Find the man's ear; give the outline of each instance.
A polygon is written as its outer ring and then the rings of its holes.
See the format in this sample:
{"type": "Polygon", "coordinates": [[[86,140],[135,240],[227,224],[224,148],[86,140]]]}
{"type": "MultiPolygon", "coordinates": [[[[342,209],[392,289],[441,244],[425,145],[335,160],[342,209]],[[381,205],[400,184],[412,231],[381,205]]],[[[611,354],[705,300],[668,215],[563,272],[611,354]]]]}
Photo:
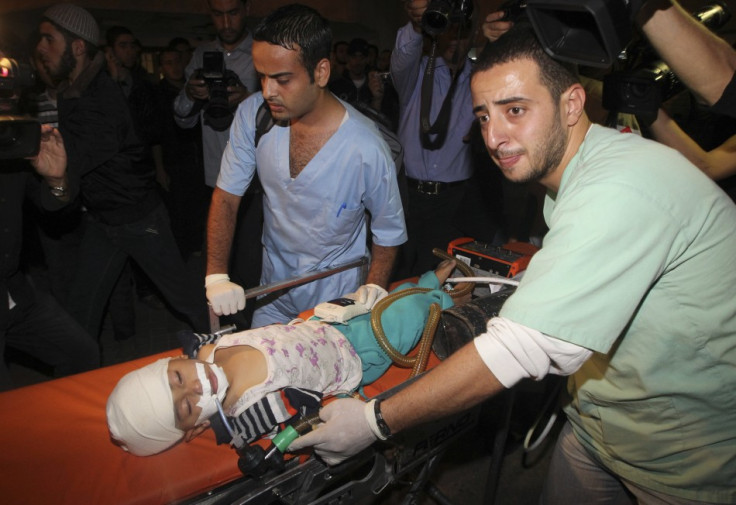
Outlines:
{"type": "Polygon", "coordinates": [[[210,426],[210,422],[207,420],[200,424],[190,429],[185,432],[184,437],[185,442],[189,442],[204,432],[210,426]]]}
{"type": "Polygon", "coordinates": [[[86,47],[85,42],[81,39],[74,39],[71,43],[72,53],[76,58],[86,53],[86,47]]]}
{"type": "Polygon", "coordinates": [[[579,83],[575,83],[566,90],[562,95],[562,105],[566,113],[567,125],[570,126],[574,126],[580,119],[584,112],[586,96],[583,86],[579,83]]]}
{"type": "Polygon", "coordinates": [[[324,88],[328,85],[330,78],[330,73],[331,71],[329,59],[324,58],[317,63],[314,72],[314,78],[315,82],[319,87],[324,88]]]}

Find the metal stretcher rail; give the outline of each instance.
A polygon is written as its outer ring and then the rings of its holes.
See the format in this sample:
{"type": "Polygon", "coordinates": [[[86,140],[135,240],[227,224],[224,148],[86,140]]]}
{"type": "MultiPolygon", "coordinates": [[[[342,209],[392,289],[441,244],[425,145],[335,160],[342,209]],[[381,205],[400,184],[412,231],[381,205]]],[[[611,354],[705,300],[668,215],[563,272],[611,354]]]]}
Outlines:
{"type": "MultiPolygon", "coordinates": [[[[281,291],[327,277],[340,272],[359,267],[363,269],[361,273],[361,280],[365,278],[365,269],[369,263],[369,259],[366,255],[354,261],[332,267],[309,272],[296,276],[247,289],[244,293],[246,300],[281,291]]],[[[220,325],[219,318],[210,307],[210,328],[212,334],[220,331],[220,325]]]]}
{"type": "MultiPolygon", "coordinates": [[[[313,457],[301,463],[295,458],[286,462],[282,470],[273,470],[260,477],[247,476],[210,491],[203,495],[181,502],[180,505],[310,505],[353,504],[364,498],[376,495],[410,475],[414,478],[403,503],[412,503],[428,486],[432,471],[446,450],[460,437],[476,427],[480,416],[480,407],[460,414],[420,426],[398,436],[389,442],[377,443],[338,466],[330,467],[313,457]]],[[[375,397],[384,399],[396,393],[414,381],[416,376],[375,397]]],[[[432,489],[435,494],[441,495],[438,490],[432,489]]]]}

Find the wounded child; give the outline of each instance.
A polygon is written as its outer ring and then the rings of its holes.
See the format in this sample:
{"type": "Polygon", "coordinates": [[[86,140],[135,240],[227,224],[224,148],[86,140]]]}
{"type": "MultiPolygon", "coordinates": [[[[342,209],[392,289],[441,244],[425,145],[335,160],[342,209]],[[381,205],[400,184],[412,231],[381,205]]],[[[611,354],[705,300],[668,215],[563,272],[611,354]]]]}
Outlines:
{"type": "MultiPolygon", "coordinates": [[[[214,428],[218,443],[233,443],[236,435],[248,443],[269,433],[281,423],[309,409],[318,409],[322,396],[354,393],[358,387],[373,382],[388,369],[392,362],[374,336],[369,313],[352,318],[345,324],[332,324],[312,319],[294,324],[277,324],[222,336],[213,343],[207,343],[206,337],[187,350],[194,359],[188,357],[164,358],[126,374],[118,383],[108,398],[106,411],[109,430],[115,442],[124,449],[138,456],[152,455],[170,448],[182,440],[189,441],[210,427],[214,428]],[[218,412],[218,402],[229,420],[227,430],[218,412]]],[[[428,289],[394,300],[381,315],[381,323],[393,347],[400,353],[407,353],[418,343],[427,321],[430,307],[434,302],[444,309],[453,306],[453,298],[441,287],[457,265],[454,260],[444,260],[434,272],[426,272],[416,284],[403,283],[394,292],[413,287],[428,289]]]]}

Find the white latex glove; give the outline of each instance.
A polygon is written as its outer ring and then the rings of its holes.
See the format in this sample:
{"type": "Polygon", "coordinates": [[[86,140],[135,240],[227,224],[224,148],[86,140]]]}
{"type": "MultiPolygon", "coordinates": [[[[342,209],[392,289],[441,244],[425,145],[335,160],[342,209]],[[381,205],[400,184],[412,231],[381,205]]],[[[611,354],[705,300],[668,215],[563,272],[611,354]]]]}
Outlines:
{"type": "Polygon", "coordinates": [[[356,292],[346,295],[345,298],[352,299],[359,303],[363,304],[369,311],[381,299],[388,295],[388,292],[380,286],[375,284],[361,285],[356,292]]]}
{"type": "Polygon", "coordinates": [[[307,447],[313,447],[316,453],[329,465],[336,465],[366,448],[378,438],[372,427],[368,416],[375,416],[372,402],[365,403],[355,398],[347,398],[333,401],[320,410],[320,418],[324,422],[311,432],[298,438],[289,445],[288,450],[292,452],[307,447]]]}
{"type": "Polygon", "coordinates": [[[205,280],[206,296],[208,301],[216,315],[230,315],[244,309],[246,304],[244,289],[237,284],[230,282],[228,274],[212,274],[206,276],[205,280]]]}

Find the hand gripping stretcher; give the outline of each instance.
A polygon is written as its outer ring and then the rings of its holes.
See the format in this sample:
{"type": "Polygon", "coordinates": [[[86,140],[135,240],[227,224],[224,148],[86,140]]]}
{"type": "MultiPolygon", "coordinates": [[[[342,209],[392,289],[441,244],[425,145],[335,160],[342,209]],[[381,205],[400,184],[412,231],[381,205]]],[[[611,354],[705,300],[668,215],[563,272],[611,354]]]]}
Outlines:
{"type": "MultiPolygon", "coordinates": [[[[462,435],[477,427],[481,411],[477,408],[437,422],[417,427],[386,442],[375,444],[341,465],[329,467],[315,457],[270,457],[258,462],[257,470],[246,476],[239,470],[237,457],[228,445],[216,445],[212,429],[189,442],[153,457],[136,457],[125,452],[111,442],[105,418],[105,405],[110,392],[122,375],[160,357],[181,355],[179,349],[7,392],[0,394],[0,496],[4,503],[21,504],[187,504],[196,505],[233,504],[348,504],[376,494],[401,480],[412,478],[404,503],[413,503],[421,492],[429,492],[439,503],[450,503],[428,481],[444,452],[462,435]]],[[[393,365],[380,379],[364,388],[365,396],[390,396],[410,383],[413,370],[393,365]]],[[[508,414],[503,414],[502,427],[494,435],[494,450],[487,490],[488,503],[492,502],[508,429],[508,414]]],[[[439,343],[427,359],[427,369],[435,366],[462,343],[451,337],[439,343]]],[[[503,289],[484,305],[489,316],[494,315],[509,294],[503,289]]],[[[273,454],[272,441],[264,439],[255,443],[264,448],[262,454],[273,454]]],[[[438,328],[437,335],[445,334],[438,328]]]]}

